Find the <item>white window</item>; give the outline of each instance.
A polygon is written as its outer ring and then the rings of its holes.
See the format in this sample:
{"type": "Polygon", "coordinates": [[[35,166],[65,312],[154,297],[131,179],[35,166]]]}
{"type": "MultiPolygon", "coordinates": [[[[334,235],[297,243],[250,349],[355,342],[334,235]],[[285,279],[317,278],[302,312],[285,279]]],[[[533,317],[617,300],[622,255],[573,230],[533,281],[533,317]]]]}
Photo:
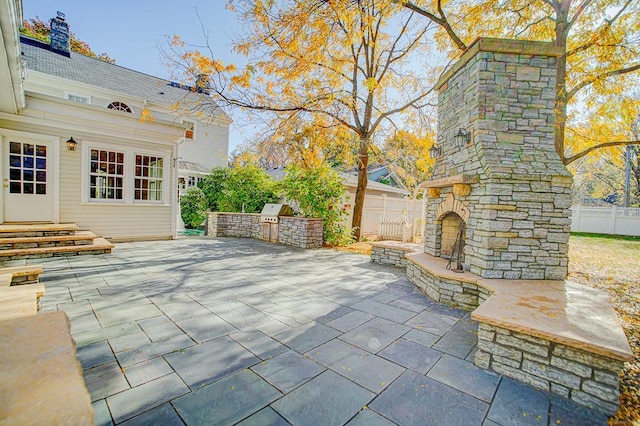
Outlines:
{"type": "Polygon", "coordinates": [[[130,113],[132,113],[132,109],[129,106],[122,102],[118,101],[115,101],[110,103],[107,107],[108,108],[114,110],[130,113]]]}
{"type": "Polygon", "coordinates": [[[195,122],[187,120],[183,120],[183,124],[185,125],[185,139],[194,140],[195,138],[195,122]]]}
{"type": "Polygon", "coordinates": [[[100,203],[147,204],[164,204],[168,202],[167,186],[168,168],[168,153],[137,152],[132,149],[123,148],[119,149],[106,146],[92,146],[87,143],[84,160],[83,185],[83,202],[100,203]]]}
{"type": "Polygon", "coordinates": [[[90,153],[89,194],[89,198],[93,200],[123,200],[124,178],[124,168],[125,156],[124,152],[95,149],[91,149],[90,153]]]}
{"type": "Polygon", "coordinates": [[[134,200],[155,201],[162,201],[163,189],[163,169],[164,160],[162,157],[136,154],[135,159],[134,200]]]}
{"type": "Polygon", "coordinates": [[[66,97],[68,100],[84,104],[90,104],[90,97],[85,95],[81,95],[67,92],[66,97]]]}

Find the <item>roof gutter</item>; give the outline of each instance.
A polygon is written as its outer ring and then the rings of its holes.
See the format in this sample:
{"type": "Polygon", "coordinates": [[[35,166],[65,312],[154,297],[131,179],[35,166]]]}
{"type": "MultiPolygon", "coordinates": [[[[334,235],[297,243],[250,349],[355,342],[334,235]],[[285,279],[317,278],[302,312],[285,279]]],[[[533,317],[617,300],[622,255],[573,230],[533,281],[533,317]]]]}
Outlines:
{"type": "Polygon", "coordinates": [[[10,84],[13,94],[12,110],[4,112],[15,113],[27,107],[23,84],[23,79],[25,72],[25,68],[21,58],[19,30],[22,26],[23,15],[22,6],[22,0],[0,0],[0,18],[0,41],[5,54],[9,70],[10,84]]]}

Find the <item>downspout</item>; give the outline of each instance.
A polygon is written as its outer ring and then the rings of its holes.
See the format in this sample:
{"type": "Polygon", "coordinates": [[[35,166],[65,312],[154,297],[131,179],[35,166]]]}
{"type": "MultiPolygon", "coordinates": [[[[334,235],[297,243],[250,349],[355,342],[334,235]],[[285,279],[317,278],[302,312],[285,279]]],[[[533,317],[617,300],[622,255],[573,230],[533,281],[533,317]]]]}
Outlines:
{"type": "Polygon", "coordinates": [[[173,168],[171,188],[172,192],[172,220],[171,222],[172,226],[171,235],[172,239],[177,239],[177,216],[179,212],[178,187],[178,179],[179,159],[178,155],[179,151],[178,149],[181,144],[185,141],[185,137],[179,137],[176,144],[174,144],[172,152],[172,166],[173,168]]]}

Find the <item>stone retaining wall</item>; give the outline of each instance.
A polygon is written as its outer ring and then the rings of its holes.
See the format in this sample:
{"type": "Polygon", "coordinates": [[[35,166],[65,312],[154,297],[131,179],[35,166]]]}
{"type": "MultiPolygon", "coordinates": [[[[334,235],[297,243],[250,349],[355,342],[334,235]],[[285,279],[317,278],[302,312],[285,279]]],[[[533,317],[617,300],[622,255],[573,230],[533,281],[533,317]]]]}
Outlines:
{"type": "MultiPolygon", "coordinates": [[[[262,223],[260,223],[260,214],[254,213],[241,213],[209,212],[207,224],[207,236],[216,237],[239,237],[263,239],[262,223]]],[[[323,227],[321,219],[314,218],[288,217],[282,216],[278,225],[278,242],[286,245],[303,248],[321,248],[323,241],[323,227]]]]}
{"type": "Polygon", "coordinates": [[[552,392],[613,416],[618,409],[619,403],[619,373],[623,367],[622,362],[547,340],[480,323],[478,334],[478,350],[475,357],[475,366],[488,369],[544,390],[552,392]]]}

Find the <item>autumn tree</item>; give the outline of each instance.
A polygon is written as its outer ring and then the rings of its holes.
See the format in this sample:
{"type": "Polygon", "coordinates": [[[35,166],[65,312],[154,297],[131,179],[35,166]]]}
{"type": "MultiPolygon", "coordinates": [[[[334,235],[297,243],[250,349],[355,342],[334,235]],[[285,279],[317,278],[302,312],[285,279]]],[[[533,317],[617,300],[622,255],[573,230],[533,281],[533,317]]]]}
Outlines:
{"type": "MultiPolygon", "coordinates": [[[[354,205],[353,226],[356,238],[360,238],[360,227],[367,184],[367,168],[372,145],[379,130],[386,126],[394,126],[393,118],[411,108],[420,108],[428,99],[438,73],[427,68],[426,57],[428,25],[418,25],[415,15],[390,0],[308,1],[271,1],[245,0],[229,3],[239,13],[240,26],[248,31],[235,45],[236,50],[247,56],[247,65],[240,69],[215,59],[211,51],[203,52],[190,48],[176,37],[172,45],[176,67],[193,79],[200,74],[210,74],[211,101],[223,106],[237,107],[270,113],[271,127],[280,127],[289,122],[303,122],[317,128],[340,127],[351,134],[357,156],[358,182],[354,205]],[[417,68],[416,62],[425,66],[417,68]]],[[[205,101],[191,112],[208,114],[212,107],[205,101]]]]}
{"type": "Polygon", "coordinates": [[[556,117],[555,148],[564,164],[568,164],[598,149],[640,142],[613,128],[602,128],[597,140],[576,130],[576,125],[585,124],[598,115],[602,106],[613,105],[618,108],[637,108],[640,100],[627,89],[638,85],[640,65],[640,8],[638,0],[538,0],[472,1],[466,0],[447,2],[440,0],[395,0],[406,8],[427,18],[428,22],[437,24],[439,29],[436,37],[442,48],[454,52],[462,52],[477,36],[493,36],[550,41],[565,53],[558,58],[556,73],[556,90],[555,113],[556,117]]]}
{"type": "MultiPolygon", "coordinates": [[[[29,37],[48,43],[50,42],[50,25],[46,23],[36,16],[37,17],[23,21],[23,28],[20,29],[20,33],[29,37]]],[[[90,48],[89,44],[81,40],[72,32],[70,32],[70,46],[72,51],[97,59],[113,64],[115,64],[115,60],[110,57],[107,53],[103,53],[97,54],[90,48]]]]}
{"type": "Polygon", "coordinates": [[[334,126],[326,125],[328,120],[317,121],[322,117],[315,117],[316,121],[310,122],[297,119],[288,120],[275,129],[249,142],[245,143],[242,149],[251,152],[257,159],[258,164],[265,169],[283,167],[292,164],[307,168],[314,168],[326,165],[342,170],[353,169],[357,159],[357,152],[354,148],[355,136],[351,131],[343,126],[334,126]]]}
{"type": "Polygon", "coordinates": [[[417,185],[426,180],[430,177],[434,161],[429,157],[429,149],[435,144],[435,135],[431,133],[418,134],[404,130],[400,130],[393,133],[385,142],[379,155],[382,160],[400,179],[410,192],[413,192],[417,185]]]}

